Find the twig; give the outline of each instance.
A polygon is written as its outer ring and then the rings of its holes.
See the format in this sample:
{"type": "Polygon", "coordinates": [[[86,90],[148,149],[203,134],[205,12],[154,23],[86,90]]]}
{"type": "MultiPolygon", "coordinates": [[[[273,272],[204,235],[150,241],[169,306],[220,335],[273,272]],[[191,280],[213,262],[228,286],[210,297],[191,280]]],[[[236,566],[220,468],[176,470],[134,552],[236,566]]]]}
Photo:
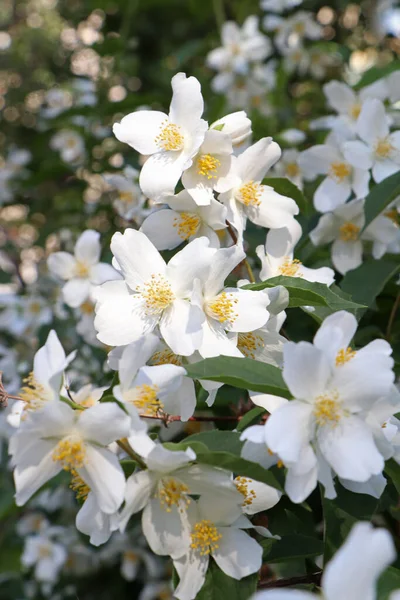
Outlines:
{"type": "MultiPolygon", "coordinates": [[[[246,267],[250,281],[251,283],[255,283],[256,281],[254,274],[250,265],[246,257],[240,264],[242,264],[246,267]]],[[[228,231],[234,243],[237,244],[238,240],[237,236],[232,226],[229,222],[230,221],[226,221],[228,231]]]]}
{"type": "Polygon", "coordinates": [[[125,437],[124,439],[118,440],[116,442],[121,449],[127,454],[142,468],[147,468],[146,464],[145,463],[139,455],[133,450],[129,444],[128,440],[125,437]]]}
{"type": "Polygon", "coordinates": [[[295,585],[312,583],[319,586],[321,581],[322,571],[316,573],[300,576],[282,579],[275,580],[261,581],[258,584],[258,588],[267,589],[286,587],[295,586],[295,585]]]}
{"type": "MultiPolygon", "coordinates": [[[[188,418],[186,422],[239,422],[242,418],[243,415],[236,415],[234,416],[193,416],[188,418]]],[[[140,415],[141,418],[157,420],[163,421],[166,426],[173,422],[182,422],[181,416],[177,415],[159,414],[161,415],[140,415]]]]}
{"type": "Polygon", "coordinates": [[[391,337],[392,329],[397,311],[399,307],[400,303],[400,292],[397,296],[392,308],[389,319],[386,332],[386,339],[389,343],[391,337]]]}

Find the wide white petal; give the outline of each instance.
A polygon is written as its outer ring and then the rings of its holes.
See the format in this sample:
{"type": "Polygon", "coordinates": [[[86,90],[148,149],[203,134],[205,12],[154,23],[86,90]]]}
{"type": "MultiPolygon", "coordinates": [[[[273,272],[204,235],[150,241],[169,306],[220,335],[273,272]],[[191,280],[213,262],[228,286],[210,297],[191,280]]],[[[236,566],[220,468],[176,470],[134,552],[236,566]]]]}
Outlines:
{"type": "Polygon", "coordinates": [[[87,440],[105,446],[119,439],[124,438],[128,435],[130,426],[130,418],[115,402],[106,402],[104,403],[99,403],[82,412],[78,421],[78,427],[83,437],[87,440]]]}
{"type": "Polygon", "coordinates": [[[373,162],[373,158],[371,150],[367,145],[360,141],[349,141],[344,143],[343,148],[343,152],[346,159],[353,167],[363,170],[367,170],[371,168],[373,162]]]}
{"type": "Polygon", "coordinates": [[[332,177],[327,177],[322,182],[317,189],[314,196],[314,205],[317,211],[324,213],[332,211],[341,204],[344,204],[351,194],[351,187],[348,178],[343,181],[336,182],[332,177]]]}
{"type": "Polygon", "coordinates": [[[244,211],[249,220],[262,227],[275,228],[291,227],[293,217],[299,213],[299,209],[296,203],[293,199],[277,193],[272,187],[266,186],[262,186],[261,194],[259,198],[260,204],[257,206],[245,206],[244,211]]]}
{"type": "Polygon", "coordinates": [[[342,82],[333,80],[323,86],[323,90],[329,104],[337,113],[348,113],[352,107],[358,101],[355,93],[349,86],[342,82]]]}
{"type": "Polygon", "coordinates": [[[194,281],[198,279],[203,282],[207,278],[216,253],[215,249],[209,247],[209,239],[202,237],[193,240],[184,248],[179,252],[175,254],[168,264],[167,269],[167,276],[171,284],[173,291],[177,296],[187,298],[193,290],[194,281]]]}
{"type": "Polygon", "coordinates": [[[167,119],[167,114],[157,111],[140,110],[124,116],[120,123],[115,123],[113,127],[113,131],[118,140],[129,145],[142,155],[150,155],[161,150],[157,144],[156,139],[160,132],[162,125],[167,119]]]}
{"type": "Polygon", "coordinates": [[[144,195],[153,200],[158,201],[162,201],[164,195],[172,195],[184,169],[185,164],[187,161],[187,157],[183,152],[165,151],[150,156],[146,161],[143,166],[140,173],[139,183],[144,195]]]}
{"type": "Polygon", "coordinates": [[[66,252],[56,252],[49,255],[47,261],[47,265],[49,269],[52,274],[61,278],[65,280],[71,279],[75,275],[76,265],[76,260],[74,256],[66,252]]]}
{"type": "Polygon", "coordinates": [[[360,138],[368,144],[373,145],[378,139],[385,138],[389,135],[389,127],[384,105],[380,100],[369,98],[363,103],[362,109],[357,122],[357,132],[360,138]]]}
{"type": "Polygon", "coordinates": [[[201,87],[199,81],[193,76],[187,78],[184,73],[178,73],[172,78],[171,83],[173,94],[170,106],[169,118],[171,122],[178,125],[191,132],[199,119],[201,118],[204,108],[204,103],[201,91],[201,87]]]}
{"type": "Polygon", "coordinates": [[[121,466],[117,456],[107,449],[86,444],[85,449],[86,453],[84,466],[76,469],[78,473],[87,484],[95,495],[100,509],[107,514],[111,514],[116,512],[124,500],[125,482],[125,477],[121,466]]]}
{"type": "Polygon", "coordinates": [[[312,436],[312,406],[307,403],[294,400],[283,405],[271,414],[266,423],[265,428],[265,439],[267,446],[281,458],[284,463],[294,463],[298,461],[302,451],[308,444],[312,436]]]}
{"type": "Polygon", "coordinates": [[[143,232],[158,250],[171,250],[175,248],[185,241],[185,237],[183,237],[179,234],[178,226],[181,220],[181,215],[177,211],[166,209],[162,209],[149,215],[142,224],[140,231],[143,232]]]}
{"type": "Polygon", "coordinates": [[[72,308],[76,308],[80,306],[90,295],[91,289],[91,285],[88,279],[82,278],[73,278],[66,282],[62,289],[63,298],[66,304],[72,308]]]}
{"type": "Polygon", "coordinates": [[[212,297],[217,295],[223,289],[225,280],[233,270],[246,256],[242,245],[236,245],[236,244],[230,247],[217,250],[213,255],[207,279],[204,285],[204,292],[207,297],[212,297]]]}
{"type": "MultiPolygon", "coordinates": [[[[35,492],[45,483],[59,473],[62,469],[61,462],[53,460],[53,454],[57,441],[48,441],[40,439],[36,441],[34,448],[34,454],[31,454],[31,458],[34,463],[29,466],[17,465],[14,471],[14,479],[16,490],[15,501],[18,507],[24,505],[35,492]]],[[[31,453],[33,448],[31,447],[31,453]]]]}
{"type": "Polygon", "coordinates": [[[77,514],[75,523],[77,530],[89,536],[90,536],[90,543],[95,546],[98,546],[107,542],[113,532],[117,527],[117,521],[115,516],[103,513],[98,507],[95,495],[90,492],[87,498],[77,514]]]}
{"type": "Polygon", "coordinates": [[[310,401],[324,392],[330,373],[330,365],[324,353],[319,349],[307,342],[300,342],[296,344],[292,342],[288,342],[283,348],[284,358],[283,377],[289,389],[294,396],[303,400],[310,401]]]}
{"type": "Polygon", "coordinates": [[[324,320],[316,334],[313,341],[314,345],[326,354],[333,364],[339,350],[348,348],[353,337],[357,329],[357,321],[354,315],[346,311],[337,311],[324,320]]]}
{"type": "Polygon", "coordinates": [[[235,342],[228,336],[223,327],[216,319],[206,319],[203,324],[202,334],[203,333],[201,344],[198,350],[203,358],[215,357],[220,355],[241,357],[242,355],[235,342]]]}
{"type": "Polygon", "coordinates": [[[250,515],[270,509],[278,503],[282,495],[277,489],[265,484],[251,479],[247,485],[248,492],[250,489],[255,495],[250,504],[246,504],[243,508],[245,513],[250,515]]]}
{"type": "Polygon", "coordinates": [[[252,538],[242,530],[228,527],[219,528],[222,536],[218,543],[218,548],[212,552],[213,558],[222,571],[229,576],[237,580],[256,572],[261,568],[262,558],[262,547],[252,538]]]}
{"type": "Polygon", "coordinates": [[[160,502],[158,498],[152,498],[147,504],[142,515],[142,524],[143,532],[151,549],[155,554],[162,555],[167,555],[174,559],[182,556],[188,549],[184,542],[183,538],[184,528],[182,522],[184,517],[177,507],[173,507],[171,512],[167,512],[160,502]]]}
{"type": "Polygon", "coordinates": [[[88,266],[96,265],[99,262],[101,250],[100,239],[100,233],[93,230],[85,230],[79,237],[76,243],[74,251],[76,259],[88,266]]]}
{"type": "Polygon", "coordinates": [[[189,301],[178,298],[164,311],[159,325],[161,334],[167,344],[176,355],[189,356],[195,352],[200,346],[202,342],[203,332],[202,328],[205,318],[203,311],[197,306],[192,305],[189,301]]]}
{"type": "Polygon", "coordinates": [[[363,246],[361,240],[351,241],[344,241],[337,239],[333,244],[331,249],[332,255],[332,261],[334,266],[339,273],[345,275],[347,272],[356,268],[362,264],[362,260],[363,246]]]}
{"type": "Polygon", "coordinates": [[[372,175],[375,182],[379,183],[391,175],[399,171],[399,164],[398,164],[392,160],[387,159],[382,161],[376,161],[372,168],[372,175]]]}
{"type": "Polygon", "coordinates": [[[177,560],[174,560],[174,566],[179,576],[180,580],[178,585],[174,592],[174,596],[179,600],[195,600],[205,581],[207,571],[209,562],[209,555],[201,556],[196,553],[190,553],[185,556],[177,560]]]}
{"type": "Polygon", "coordinates": [[[119,524],[120,530],[124,531],[131,516],[143,509],[148,502],[153,489],[156,484],[156,480],[148,470],[143,470],[131,475],[126,482],[125,495],[125,503],[120,515],[119,524]]]}
{"type": "Polygon", "coordinates": [[[281,150],[278,144],[273,141],[271,137],[267,137],[261,139],[239,155],[237,162],[237,171],[243,182],[253,181],[258,182],[262,181],[268,171],[279,159],[281,155],[281,150]]]}

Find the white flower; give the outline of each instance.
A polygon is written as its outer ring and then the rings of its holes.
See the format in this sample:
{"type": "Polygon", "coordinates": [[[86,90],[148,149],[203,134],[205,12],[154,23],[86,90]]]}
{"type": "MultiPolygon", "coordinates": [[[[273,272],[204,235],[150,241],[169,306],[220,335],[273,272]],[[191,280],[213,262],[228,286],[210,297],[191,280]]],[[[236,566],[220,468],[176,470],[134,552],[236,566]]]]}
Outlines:
{"type": "Polygon", "coordinates": [[[242,509],[245,514],[252,515],[270,509],[278,503],[282,495],[278,490],[268,485],[250,478],[238,476],[234,480],[234,484],[243,497],[242,509]]]}
{"type": "Polygon", "coordinates": [[[164,200],[172,210],[163,208],[150,214],[143,223],[140,229],[159,251],[175,248],[185,241],[190,241],[198,237],[207,237],[210,241],[210,246],[219,247],[220,243],[216,231],[226,228],[226,217],[227,209],[213,198],[207,206],[198,206],[187,190],[183,190],[174,196],[166,196],[164,200]]]}
{"type": "MultiPolygon", "coordinates": [[[[301,155],[299,151],[295,149],[290,149],[286,150],[283,150],[281,158],[276,164],[271,172],[271,174],[281,177],[286,177],[296,185],[299,189],[303,189],[303,177],[302,170],[299,164],[299,158],[301,155]]],[[[288,131],[283,133],[286,133],[297,130],[286,130],[288,131]]],[[[284,135],[279,136],[284,138],[284,135]]]]}
{"type": "Polygon", "coordinates": [[[400,170],[400,130],[390,134],[388,120],[383,103],[379,100],[375,99],[367,99],[364,103],[359,117],[357,122],[356,131],[362,141],[351,141],[345,142],[343,148],[347,161],[357,168],[364,169],[372,169],[372,176],[377,183],[400,170]]]}
{"type": "Polygon", "coordinates": [[[306,11],[298,11],[291,16],[284,19],[274,40],[275,43],[278,49],[282,52],[287,48],[293,48],[299,46],[303,39],[307,39],[316,40],[321,38],[322,34],[322,28],[320,24],[316,22],[314,14],[306,11]]]}
{"type": "Polygon", "coordinates": [[[97,387],[91,384],[86,384],[76,392],[72,392],[72,397],[74,402],[86,408],[97,405],[105,390],[107,390],[108,386],[101,387],[97,387]]]}
{"type": "Polygon", "coordinates": [[[52,137],[50,141],[50,147],[55,150],[59,151],[63,161],[67,163],[75,163],[80,162],[83,160],[85,153],[85,143],[83,137],[74,130],[61,130],[52,137]]]}
{"type": "Polygon", "coordinates": [[[238,288],[224,288],[224,282],[229,273],[242,261],[245,255],[243,249],[237,245],[230,248],[215,250],[209,275],[203,281],[197,280],[193,300],[203,311],[206,317],[203,326],[203,338],[198,352],[205,358],[219,355],[238,356],[242,355],[235,345],[235,340],[225,332],[250,332],[263,326],[267,322],[269,314],[266,308],[270,302],[268,294],[262,292],[245,290],[238,288]]]}
{"type": "Polygon", "coordinates": [[[225,134],[229,136],[234,147],[240,146],[246,142],[250,137],[252,133],[251,125],[251,121],[243,110],[237,112],[231,113],[216,121],[210,125],[210,130],[216,129],[221,131],[225,134]]]}
{"type": "Polygon", "coordinates": [[[340,205],[345,203],[353,191],[357,199],[365,197],[369,191],[369,182],[370,176],[368,171],[368,167],[364,167],[355,168],[343,154],[340,149],[330,145],[325,144],[323,145],[317,145],[301,153],[298,161],[301,168],[308,177],[312,178],[319,174],[326,175],[326,177],[317,188],[314,195],[314,206],[320,212],[327,212],[333,210],[340,205]]]}
{"type": "Polygon", "coordinates": [[[234,513],[229,506],[224,506],[223,498],[217,496],[213,497],[202,496],[199,501],[189,505],[188,510],[189,521],[187,529],[181,540],[181,547],[186,546],[186,555],[174,559],[174,565],[180,579],[179,584],[174,592],[174,596],[180,600],[194,600],[204,583],[209,562],[211,556],[222,571],[231,578],[239,580],[259,570],[262,562],[262,547],[242,529],[251,527],[251,523],[245,519],[238,519],[239,515],[234,513]]]}
{"type": "MultiPolygon", "coordinates": [[[[289,342],[284,345],[283,377],[295,400],[279,402],[265,425],[265,438],[267,446],[289,467],[297,467],[299,475],[306,475],[310,480],[309,493],[316,485],[318,476],[325,486],[331,483],[330,468],[341,478],[357,482],[366,482],[371,476],[380,474],[383,470],[384,460],[374,441],[373,433],[365,420],[367,411],[381,397],[389,394],[394,378],[392,368],[391,349],[388,343],[378,339],[357,351],[352,350],[349,345],[358,325],[354,316],[344,311],[339,311],[325,319],[314,339],[314,343],[303,342],[297,343],[289,342]]],[[[294,503],[304,501],[305,482],[299,477],[296,482],[286,482],[286,491],[294,503]]]]}
{"type": "Polygon", "coordinates": [[[68,555],[66,548],[61,544],[52,540],[45,533],[38,533],[40,534],[29,536],[26,538],[23,552],[21,556],[21,562],[24,567],[35,567],[34,576],[37,581],[44,582],[55,583],[59,576],[60,571],[67,559],[68,555]]]}
{"type": "Polygon", "coordinates": [[[260,5],[262,10],[269,11],[277,13],[282,13],[286,10],[289,10],[301,4],[304,0],[261,0],[260,5]]]}
{"type": "Polygon", "coordinates": [[[306,134],[301,130],[293,128],[289,128],[281,132],[279,135],[280,138],[287,143],[292,145],[296,145],[300,144],[306,140],[306,134]]]}
{"type": "Polygon", "coordinates": [[[90,543],[95,546],[103,544],[109,539],[112,533],[118,529],[119,525],[119,518],[117,512],[109,514],[103,512],[100,508],[95,494],[85,489],[81,489],[86,487],[83,485],[80,490],[78,487],[79,498],[84,498],[84,503],[77,514],[75,523],[78,531],[90,536],[90,543]]]}
{"type": "Polygon", "coordinates": [[[145,213],[144,205],[146,201],[145,197],[142,193],[138,184],[135,180],[138,172],[133,169],[126,169],[124,174],[110,175],[104,175],[104,178],[109,185],[111,189],[116,190],[117,196],[113,201],[113,205],[118,214],[126,220],[133,220],[140,224],[143,220],[145,213]]]}
{"type": "Polygon", "coordinates": [[[99,262],[101,250],[100,239],[100,234],[93,230],[86,230],[80,236],[75,244],[74,255],[64,252],[56,252],[50,255],[47,262],[50,272],[54,275],[68,282],[64,284],[62,291],[64,300],[69,306],[75,308],[79,306],[90,297],[93,285],[98,285],[113,279],[119,278],[118,273],[108,264],[99,262]]]}
{"type": "Polygon", "coordinates": [[[143,233],[132,229],[128,229],[123,233],[115,233],[111,242],[111,249],[114,255],[114,263],[121,272],[125,280],[108,282],[96,289],[97,298],[95,326],[98,331],[98,338],[104,343],[116,346],[125,345],[154,330],[157,324],[166,343],[176,354],[189,355],[200,345],[202,336],[203,312],[189,301],[195,278],[203,280],[207,274],[215,250],[208,248],[209,241],[205,238],[199,238],[191,242],[181,251],[174,256],[167,265],[157,250],[143,233]]]}
{"type": "Polygon", "coordinates": [[[344,274],[362,264],[363,240],[369,240],[374,242],[373,251],[374,258],[380,258],[389,244],[395,240],[399,229],[390,217],[382,215],[375,219],[361,235],[365,220],[363,200],[353,200],[336,208],[333,212],[322,215],[316,228],[310,232],[310,238],[313,244],[317,246],[333,242],[331,250],[332,263],[337,271],[344,274]]]}
{"type": "Polygon", "coordinates": [[[228,208],[228,219],[236,228],[241,233],[245,227],[247,218],[258,225],[271,228],[279,228],[287,225],[299,211],[295,201],[279,194],[272,188],[261,183],[267,172],[277,161],[280,157],[281,153],[280,147],[270,138],[263,138],[240,154],[233,162],[232,169],[237,179],[236,184],[230,191],[220,194],[219,198],[228,208]]]}
{"type": "Polygon", "coordinates": [[[400,95],[399,91],[400,87],[400,74],[397,70],[388,75],[385,82],[388,91],[388,95],[390,102],[394,103],[400,100],[400,95]]]}
{"type": "Polygon", "coordinates": [[[176,185],[184,170],[191,166],[193,158],[197,153],[203,141],[207,128],[207,124],[201,117],[204,105],[199,82],[195,77],[186,78],[185,73],[179,73],[173,77],[171,82],[173,93],[169,115],[158,111],[140,110],[125,116],[120,123],[114,124],[113,129],[115,135],[120,141],[128,144],[141,154],[150,156],[146,161],[140,173],[140,186],[144,194],[155,201],[165,194],[173,194],[176,185]]]}
{"type": "MultiPolygon", "coordinates": [[[[375,529],[369,522],[359,522],[354,525],[345,542],[326,566],[324,570],[321,583],[322,593],[324,600],[337,600],[341,599],[362,600],[376,600],[376,587],[379,576],[396,558],[395,546],[388,531],[382,528],[375,529]]],[[[305,591],[287,590],[270,590],[257,592],[250,600],[316,600],[322,596],[305,591]]],[[[392,600],[396,597],[396,593],[391,596],[392,600]]]]}
{"type": "Polygon", "coordinates": [[[303,266],[299,260],[293,258],[294,254],[294,248],[300,239],[303,230],[297,221],[293,220],[291,224],[284,228],[270,230],[266,237],[265,248],[259,245],[255,250],[262,264],[262,268],[260,272],[260,280],[264,281],[273,277],[282,275],[294,277],[301,277],[308,281],[323,283],[329,286],[334,282],[334,271],[328,267],[323,267],[316,269],[311,269],[303,266]]]}
{"type": "Polygon", "coordinates": [[[11,439],[9,450],[13,458],[17,505],[21,507],[45,483],[64,469],[80,476],[93,492],[102,511],[112,513],[118,509],[123,500],[125,480],[118,458],[106,447],[113,441],[128,436],[131,419],[114,403],[99,404],[85,410],[74,410],[62,401],[55,401],[48,404],[42,409],[32,412],[11,439]]]}

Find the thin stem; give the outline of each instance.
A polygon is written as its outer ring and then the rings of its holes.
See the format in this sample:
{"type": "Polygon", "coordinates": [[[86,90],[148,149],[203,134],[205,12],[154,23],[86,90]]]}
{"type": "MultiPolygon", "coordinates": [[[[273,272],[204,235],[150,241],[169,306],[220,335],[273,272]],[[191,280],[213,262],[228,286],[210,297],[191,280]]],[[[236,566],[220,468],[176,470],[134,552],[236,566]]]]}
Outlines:
{"type": "MultiPolygon", "coordinates": [[[[232,416],[194,416],[190,417],[187,421],[194,422],[238,422],[242,419],[241,415],[236,416],[230,415],[232,416]]],[[[158,416],[148,415],[139,415],[143,418],[148,419],[159,420],[163,421],[167,425],[173,422],[181,422],[181,417],[178,415],[162,415],[158,416]]]]}
{"type": "Polygon", "coordinates": [[[128,455],[142,468],[147,468],[146,464],[145,463],[139,455],[131,448],[127,439],[123,438],[124,439],[118,440],[116,442],[121,449],[128,455]]]}
{"type": "Polygon", "coordinates": [[[288,587],[297,585],[302,584],[312,583],[316,585],[320,585],[322,571],[316,573],[300,576],[282,579],[275,580],[261,581],[258,584],[258,588],[266,589],[271,588],[275,588],[288,587]]]}
{"type": "MultiPolygon", "coordinates": [[[[251,283],[255,283],[256,281],[254,274],[250,265],[246,257],[240,264],[242,264],[246,267],[250,281],[251,283]]],[[[238,240],[237,236],[231,224],[227,221],[226,222],[228,231],[234,243],[237,244],[238,240]]]]}
{"type": "Polygon", "coordinates": [[[400,304],[400,292],[397,296],[392,308],[389,319],[386,332],[386,338],[389,343],[390,339],[395,318],[396,314],[400,304]]]}
{"type": "Polygon", "coordinates": [[[213,5],[216,22],[218,29],[221,30],[224,23],[225,23],[226,19],[225,11],[224,7],[223,0],[213,0],[213,5]]]}

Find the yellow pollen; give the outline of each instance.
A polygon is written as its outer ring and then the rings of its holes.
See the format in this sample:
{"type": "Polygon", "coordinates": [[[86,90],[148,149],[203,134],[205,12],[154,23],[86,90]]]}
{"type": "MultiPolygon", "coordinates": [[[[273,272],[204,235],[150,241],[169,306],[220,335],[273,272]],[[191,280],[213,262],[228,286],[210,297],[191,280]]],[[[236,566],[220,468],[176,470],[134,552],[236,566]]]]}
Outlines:
{"type": "Polygon", "coordinates": [[[300,267],[302,263],[298,259],[291,260],[286,256],[284,261],[279,268],[279,272],[281,275],[294,277],[295,276],[300,277],[304,276],[300,273],[298,273],[300,267]]]}
{"type": "Polygon", "coordinates": [[[190,499],[187,495],[190,489],[186,485],[172,478],[161,480],[158,491],[156,495],[158,498],[162,507],[167,512],[171,512],[173,506],[177,506],[178,509],[181,502],[187,507],[190,503],[190,499]]]}
{"type": "Polygon", "coordinates": [[[182,366],[183,363],[181,357],[173,353],[170,349],[167,348],[157,352],[152,356],[150,361],[152,365],[156,365],[173,364],[177,366],[182,366]]]}
{"type": "Polygon", "coordinates": [[[80,406],[87,408],[94,406],[96,403],[96,399],[89,395],[88,397],[87,397],[83,400],[79,402],[80,406]]]}
{"type": "Polygon", "coordinates": [[[300,35],[303,35],[305,32],[305,24],[302,22],[297,22],[294,27],[294,31],[300,35]]]}
{"type": "Polygon", "coordinates": [[[286,166],[286,175],[289,177],[295,177],[299,175],[300,173],[300,169],[296,162],[295,164],[294,162],[292,163],[288,163],[286,166]]]}
{"type": "Polygon", "coordinates": [[[86,301],[82,303],[80,307],[81,312],[86,315],[90,315],[94,313],[94,305],[90,301],[86,301]]]}
{"type": "Polygon", "coordinates": [[[52,552],[50,546],[45,544],[41,544],[39,547],[38,552],[40,558],[47,558],[51,556],[52,554],[52,552]]]}
{"type": "Polygon", "coordinates": [[[341,349],[337,354],[336,359],[336,366],[339,366],[344,364],[348,362],[356,355],[356,351],[352,350],[349,346],[345,349],[341,349]]]}
{"type": "Polygon", "coordinates": [[[235,306],[238,302],[238,300],[233,298],[232,294],[222,292],[211,302],[209,302],[206,309],[208,314],[213,318],[217,320],[221,323],[228,323],[232,324],[236,319],[238,315],[235,311],[235,306]]]}
{"type": "Polygon", "coordinates": [[[347,163],[341,162],[335,162],[330,164],[330,169],[329,174],[331,178],[338,182],[341,182],[351,174],[351,167],[347,163]]]}
{"type": "Polygon", "coordinates": [[[69,436],[60,440],[53,452],[52,457],[54,461],[60,461],[64,470],[75,473],[77,468],[83,468],[85,457],[85,447],[82,439],[75,436],[69,436]]]}
{"type": "Polygon", "coordinates": [[[239,190],[238,196],[238,200],[247,206],[259,206],[261,203],[260,197],[262,193],[262,185],[254,181],[250,181],[242,186],[239,190]]]}
{"type": "Polygon", "coordinates": [[[314,409],[314,416],[318,425],[323,426],[328,424],[332,426],[336,426],[341,418],[341,408],[338,399],[338,394],[335,392],[330,395],[322,395],[316,398],[316,401],[314,409]]]}
{"type": "Polygon", "coordinates": [[[265,344],[261,336],[258,335],[251,332],[247,333],[239,333],[237,346],[244,356],[254,359],[257,351],[265,347],[265,344]]]}
{"type": "Polygon", "coordinates": [[[143,384],[138,386],[132,390],[134,395],[132,402],[136,408],[137,408],[141,415],[148,416],[157,416],[164,406],[157,398],[157,395],[159,390],[158,386],[154,385],[143,384]]]}
{"type": "Polygon", "coordinates": [[[46,401],[45,394],[45,390],[42,384],[41,384],[36,380],[33,372],[30,372],[29,374],[23,381],[26,385],[22,387],[20,393],[20,397],[25,403],[24,410],[36,410],[42,407],[46,401]]]}
{"type": "Polygon", "coordinates": [[[125,191],[120,191],[118,195],[118,199],[122,202],[126,204],[130,204],[133,200],[133,195],[131,192],[125,191]]]}
{"type": "Polygon", "coordinates": [[[75,268],[75,273],[77,277],[85,278],[88,277],[89,273],[89,267],[84,263],[80,261],[77,261],[75,268]]]}
{"type": "Polygon", "coordinates": [[[173,293],[169,282],[161,275],[156,275],[152,274],[150,281],[146,282],[142,287],[138,286],[137,291],[142,294],[145,301],[146,312],[150,315],[156,315],[161,313],[174,301],[175,297],[173,293]]]}
{"type": "Polygon", "coordinates": [[[197,160],[198,174],[207,178],[208,179],[213,179],[217,178],[217,171],[221,164],[220,160],[214,156],[210,154],[202,154],[197,160]]]}
{"type": "Polygon", "coordinates": [[[130,562],[135,563],[138,561],[138,557],[139,558],[137,553],[131,550],[126,550],[124,553],[124,559],[130,562]]]}
{"type": "Polygon", "coordinates": [[[90,488],[83,480],[74,469],[71,469],[72,480],[69,487],[75,492],[77,499],[85,501],[90,491],[90,488]]]}
{"type": "Polygon", "coordinates": [[[29,306],[29,310],[31,313],[36,315],[40,313],[41,309],[41,304],[38,302],[32,302],[29,306]]]}
{"type": "Polygon", "coordinates": [[[199,215],[190,213],[180,213],[180,216],[175,218],[173,222],[173,227],[177,228],[178,234],[183,240],[186,240],[192,236],[196,234],[201,224],[201,219],[199,215]]]}
{"type": "Polygon", "coordinates": [[[358,238],[358,234],[360,230],[360,227],[350,222],[345,222],[339,229],[339,236],[341,240],[346,242],[351,241],[356,241],[358,238]]]}
{"type": "Polygon", "coordinates": [[[200,556],[208,555],[219,548],[218,542],[223,537],[213,523],[208,520],[203,520],[195,524],[191,534],[191,548],[199,552],[200,556]]]}
{"type": "Polygon", "coordinates": [[[283,468],[284,466],[284,465],[283,461],[279,459],[277,463],[277,468],[283,468]]]}
{"type": "Polygon", "coordinates": [[[400,225],[400,214],[395,207],[394,209],[389,210],[384,213],[384,216],[388,218],[393,221],[395,225],[399,227],[400,225]]]}
{"type": "Polygon", "coordinates": [[[74,148],[77,144],[77,140],[74,138],[67,138],[65,144],[67,148],[74,148]]]}
{"type": "Polygon", "coordinates": [[[377,157],[382,158],[388,158],[394,149],[393,146],[388,139],[389,138],[383,138],[378,141],[375,146],[375,153],[377,157]]]}
{"type": "Polygon", "coordinates": [[[234,482],[238,491],[243,495],[245,499],[244,498],[243,506],[248,506],[252,504],[254,499],[256,499],[256,492],[252,489],[249,490],[249,485],[251,482],[251,480],[247,478],[239,476],[235,478],[234,482]]]}
{"type": "Polygon", "coordinates": [[[155,141],[159,148],[166,151],[178,151],[183,149],[184,143],[184,137],[181,128],[177,125],[164,121],[161,126],[160,134],[156,136],[155,141]]]}
{"type": "Polygon", "coordinates": [[[362,105],[361,103],[357,102],[350,107],[349,113],[352,119],[357,120],[359,116],[361,111],[362,105]]]}

